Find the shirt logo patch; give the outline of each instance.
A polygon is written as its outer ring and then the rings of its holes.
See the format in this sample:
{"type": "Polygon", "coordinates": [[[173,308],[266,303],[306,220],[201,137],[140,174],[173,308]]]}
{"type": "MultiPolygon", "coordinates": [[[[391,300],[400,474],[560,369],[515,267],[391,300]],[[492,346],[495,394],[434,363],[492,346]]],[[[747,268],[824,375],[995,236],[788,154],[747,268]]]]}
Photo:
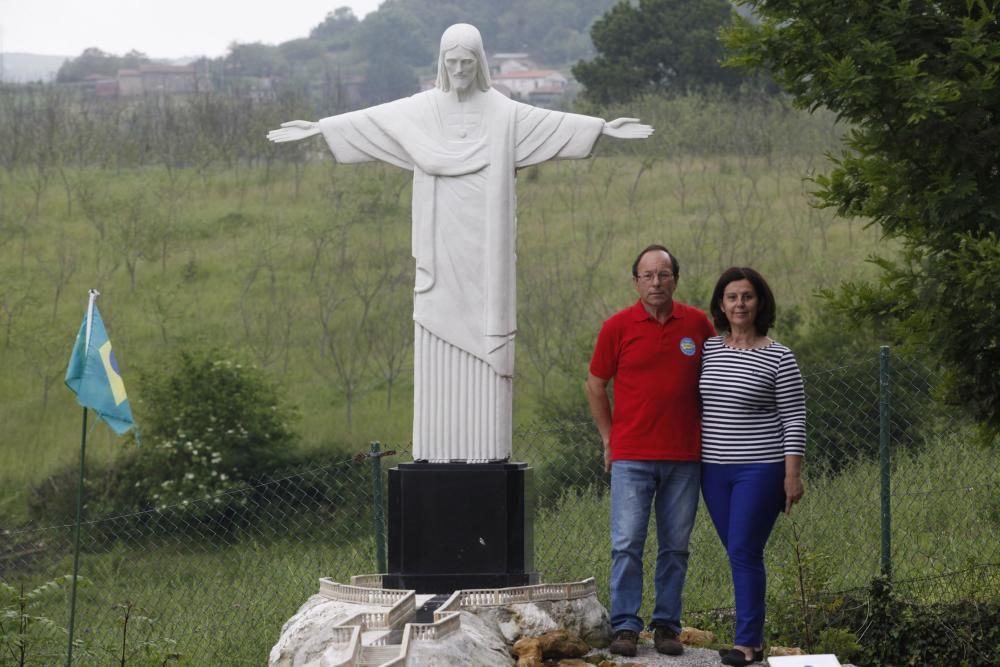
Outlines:
{"type": "Polygon", "coordinates": [[[691,337],[686,337],[681,340],[679,346],[682,353],[686,356],[690,357],[695,355],[697,350],[697,346],[691,337]]]}

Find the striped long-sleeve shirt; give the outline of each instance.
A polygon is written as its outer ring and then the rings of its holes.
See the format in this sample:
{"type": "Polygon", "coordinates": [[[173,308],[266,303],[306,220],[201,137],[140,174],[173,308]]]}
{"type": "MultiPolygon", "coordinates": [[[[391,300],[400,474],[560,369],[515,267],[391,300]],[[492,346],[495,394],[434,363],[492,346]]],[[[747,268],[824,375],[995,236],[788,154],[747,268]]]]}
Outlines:
{"type": "Polygon", "coordinates": [[[702,461],[710,463],[752,463],[781,462],[787,454],[804,456],[806,411],[802,377],[794,356],[790,349],[774,341],[764,347],[752,349],[739,349],[726,346],[719,335],[707,339],[703,345],[702,369],[699,384],[703,408],[702,421],[702,461]]]}

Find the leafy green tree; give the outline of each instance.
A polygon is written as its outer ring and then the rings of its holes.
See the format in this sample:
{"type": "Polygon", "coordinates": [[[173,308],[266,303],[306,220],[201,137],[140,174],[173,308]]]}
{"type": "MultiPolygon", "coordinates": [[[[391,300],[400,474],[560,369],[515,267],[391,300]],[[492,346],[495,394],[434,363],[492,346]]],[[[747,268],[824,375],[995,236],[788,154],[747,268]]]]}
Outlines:
{"type": "Polygon", "coordinates": [[[307,38],[301,38],[288,41],[279,45],[279,49],[286,59],[291,62],[298,61],[304,61],[320,59],[325,55],[326,50],[323,42],[307,38]]]}
{"type": "Polygon", "coordinates": [[[270,77],[284,73],[287,66],[287,62],[281,49],[277,47],[258,42],[254,43],[234,43],[230,45],[225,61],[227,68],[238,76],[270,77]]]}
{"type": "Polygon", "coordinates": [[[346,6],[337,8],[332,12],[328,13],[324,21],[313,28],[310,33],[310,39],[325,43],[327,51],[343,51],[349,48],[351,37],[359,22],[352,9],[346,6]]]}
{"type": "Polygon", "coordinates": [[[355,46],[364,57],[367,67],[367,73],[362,86],[362,96],[369,103],[384,102],[415,93],[418,89],[418,81],[413,67],[426,65],[434,61],[435,41],[424,34],[423,25],[398,3],[387,3],[379,11],[366,17],[356,34],[355,46]]]}
{"type": "Polygon", "coordinates": [[[1000,283],[1000,168],[1000,85],[1000,25],[997,0],[880,2],[865,0],[742,0],[760,22],[738,19],[724,37],[738,65],[769,70],[802,108],[828,108],[853,125],[830,173],[818,178],[817,205],[835,208],[841,216],[866,218],[903,246],[899,258],[873,257],[881,272],[877,283],[848,283],[830,297],[852,316],[873,320],[891,336],[938,357],[950,371],[950,396],[986,426],[990,437],[1000,432],[1000,283]]]}
{"type": "Polygon", "coordinates": [[[622,0],[592,26],[591,36],[598,55],[592,61],[580,61],[573,68],[573,74],[586,89],[584,95],[588,100],[601,104],[626,101],[644,93],[654,91],[684,92],[689,89],[715,85],[729,88],[738,86],[742,77],[737,71],[723,68],[720,63],[725,51],[717,36],[718,30],[729,22],[735,11],[727,0],[640,0],[637,7],[622,0]]]}

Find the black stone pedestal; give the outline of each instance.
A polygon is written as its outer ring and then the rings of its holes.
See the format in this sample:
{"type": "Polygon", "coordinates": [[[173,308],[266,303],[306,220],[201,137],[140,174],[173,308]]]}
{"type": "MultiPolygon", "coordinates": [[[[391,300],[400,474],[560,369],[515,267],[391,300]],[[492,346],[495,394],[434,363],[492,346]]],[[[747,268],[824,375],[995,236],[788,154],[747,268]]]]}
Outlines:
{"type": "Polygon", "coordinates": [[[537,583],[539,578],[533,563],[533,498],[532,471],[525,463],[402,463],[389,470],[388,515],[388,572],[383,578],[384,588],[415,589],[418,593],[449,593],[461,589],[510,587],[537,583]]]}

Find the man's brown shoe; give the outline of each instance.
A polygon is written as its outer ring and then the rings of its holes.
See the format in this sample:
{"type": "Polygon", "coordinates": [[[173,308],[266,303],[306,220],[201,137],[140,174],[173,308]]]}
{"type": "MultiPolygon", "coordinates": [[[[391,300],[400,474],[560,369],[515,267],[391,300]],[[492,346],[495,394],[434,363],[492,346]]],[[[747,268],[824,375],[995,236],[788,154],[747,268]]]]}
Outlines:
{"type": "Polygon", "coordinates": [[[683,645],[678,639],[677,633],[667,628],[657,626],[654,630],[654,646],[659,653],[667,655],[681,655],[684,649],[683,645]]]}
{"type": "Polygon", "coordinates": [[[637,644],[639,637],[637,632],[629,630],[620,630],[615,633],[612,641],[609,647],[611,653],[628,657],[634,657],[637,653],[637,644]]]}

